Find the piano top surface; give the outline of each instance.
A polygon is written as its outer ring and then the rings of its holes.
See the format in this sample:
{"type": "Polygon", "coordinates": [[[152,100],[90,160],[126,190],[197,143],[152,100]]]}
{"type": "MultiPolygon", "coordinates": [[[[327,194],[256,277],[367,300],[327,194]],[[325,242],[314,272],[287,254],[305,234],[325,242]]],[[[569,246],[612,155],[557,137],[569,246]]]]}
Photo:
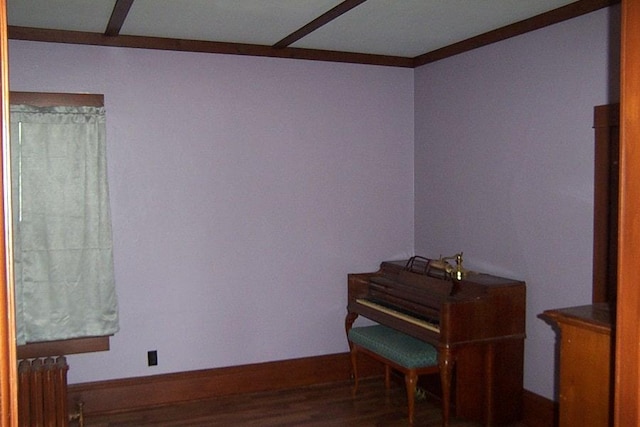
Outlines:
{"type": "Polygon", "coordinates": [[[457,281],[420,271],[411,271],[406,269],[407,260],[402,261],[386,261],[381,263],[380,269],[376,272],[368,274],[370,283],[396,290],[393,292],[405,292],[410,295],[424,295],[430,298],[434,298],[442,302],[448,301],[452,302],[487,297],[495,293],[511,292],[510,288],[514,287],[519,288],[525,286],[523,281],[481,273],[468,271],[462,280],[457,281]]]}
{"type": "MultiPolygon", "coordinates": [[[[466,282],[489,286],[504,286],[510,284],[518,285],[522,284],[522,281],[512,279],[479,272],[468,271],[461,282],[466,282]]],[[[398,274],[402,271],[406,271],[407,260],[397,260],[393,261],[385,261],[381,263],[380,272],[388,272],[391,274],[398,274]]],[[[421,276],[431,277],[438,280],[450,280],[413,270],[412,273],[421,276]]]]}
{"type": "Polygon", "coordinates": [[[469,272],[461,281],[455,283],[449,279],[434,277],[421,272],[413,272],[406,269],[406,261],[384,261],[377,272],[350,275],[349,284],[349,299],[348,310],[380,322],[393,322],[393,326],[419,338],[431,341],[435,339],[441,343],[467,342],[513,336],[524,336],[525,314],[525,285],[522,281],[480,273],[469,272]],[[403,308],[413,310],[419,315],[437,316],[442,333],[434,336],[434,331],[421,331],[414,325],[404,325],[396,319],[391,320],[387,314],[376,312],[355,301],[361,298],[381,299],[403,308]]]}

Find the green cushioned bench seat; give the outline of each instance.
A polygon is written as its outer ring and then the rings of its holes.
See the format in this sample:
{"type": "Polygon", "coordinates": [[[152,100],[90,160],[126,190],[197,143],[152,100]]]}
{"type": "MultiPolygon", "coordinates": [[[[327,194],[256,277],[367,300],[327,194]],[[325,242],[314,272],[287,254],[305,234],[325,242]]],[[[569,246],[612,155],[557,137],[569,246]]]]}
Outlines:
{"type": "MultiPolygon", "coordinates": [[[[387,390],[389,387],[390,368],[396,369],[404,374],[408,405],[408,416],[409,424],[413,426],[414,418],[414,402],[418,376],[426,374],[434,374],[439,372],[438,359],[438,350],[430,344],[383,325],[375,325],[362,327],[348,328],[347,336],[349,341],[353,376],[354,380],[353,395],[358,391],[358,376],[357,361],[359,352],[365,353],[383,363],[385,368],[385,383],[387,390]]],[[[443,426],[448,425],[448,410],[443,409],[443,426]]]]}
{"type": "Polygon", "coordinates": [[[437,365],[438,361],[438,354],[436,348],[432,345],[390,328],[382,325],[375,325],[373,326],[357,327],[349,330],[348,337],[350,341],[377,354],[382,357],[409,369],[437,365]]]}

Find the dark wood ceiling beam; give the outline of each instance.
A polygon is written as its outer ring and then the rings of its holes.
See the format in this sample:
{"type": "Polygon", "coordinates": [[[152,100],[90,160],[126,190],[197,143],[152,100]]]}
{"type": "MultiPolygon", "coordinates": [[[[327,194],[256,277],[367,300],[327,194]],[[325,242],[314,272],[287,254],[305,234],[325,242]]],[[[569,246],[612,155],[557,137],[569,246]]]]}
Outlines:
{"type": "Polygon", "coordinates": [[[117,0],[115,4],[109,21],[104,34],[107,36],[118,36],[131,7],[134,1],[135,0],[117,0]]]}
{"type": "Polygon", "coordinates": [[[289,46],[317,29],[323,26],[368,0],[346,0],[294,32],[273,45],[274,48],[283,48],[289,46]]]}
{"type": "Polygon", "coordinates": [[[14,26],[8,26],[9,39],[74,44],[151,49],[224,54],[285,58],[376,65],[409,68],[413,66],[413,59],[404,57],[307,49],[293,48],[275,48],[271,46],[234,43],[138,36],[108,36],[99,33],[44,29],[14,26]]]}

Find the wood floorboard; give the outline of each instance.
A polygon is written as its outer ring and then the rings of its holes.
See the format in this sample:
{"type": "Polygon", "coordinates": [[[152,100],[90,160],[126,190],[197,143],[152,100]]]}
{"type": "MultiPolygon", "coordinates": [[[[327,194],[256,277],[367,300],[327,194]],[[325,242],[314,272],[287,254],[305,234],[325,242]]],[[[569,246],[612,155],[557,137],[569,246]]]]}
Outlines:
{"type": "MultiPolygon", "coordinates": [[[[385,427],[408,426],[406,394],[402,384],[394,383],[389,391],[385,390],[383,379],[378,378],[361,380],[357,396],[352,395],[350,382],[327,384],[290,390],[229,396],[132,412],[100,416],[86,417],[84,425],[88,427],[142,427],[153,426],[166,427],[237,426],[284,427],[312,427],[319,426],[340,427],[344,426],[385,427]]],[[[416,401],[414,426],[441,426],[442,419],[438,402],[427,399],[416,401]]],[[[450,427],[475,427],[479,424],[453,418],[450,423],[450,427]]],[[[509,427],[526,427],[519,423],[509,427]]]]}

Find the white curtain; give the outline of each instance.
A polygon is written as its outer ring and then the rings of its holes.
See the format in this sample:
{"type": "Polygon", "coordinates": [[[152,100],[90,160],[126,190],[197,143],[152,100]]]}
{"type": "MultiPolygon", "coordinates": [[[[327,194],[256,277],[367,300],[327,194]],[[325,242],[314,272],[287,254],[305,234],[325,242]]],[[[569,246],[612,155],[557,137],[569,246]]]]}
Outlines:
{"type": "Polygon", "coordinates": [[[113,265],[112,238],[106,167],[106,138],[104,107],[36,107],[21,105],[11,105],[11,143],[14,243],[14,259],[18,344],[84,337],[111,335],[118,330],[118,316],[113,265]]]}

